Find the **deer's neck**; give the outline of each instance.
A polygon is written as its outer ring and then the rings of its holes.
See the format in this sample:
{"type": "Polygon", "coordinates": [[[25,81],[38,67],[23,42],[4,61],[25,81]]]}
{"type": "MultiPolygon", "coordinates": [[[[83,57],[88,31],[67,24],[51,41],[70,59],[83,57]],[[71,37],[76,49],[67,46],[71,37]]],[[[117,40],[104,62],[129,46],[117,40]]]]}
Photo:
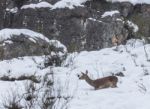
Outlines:
{"type": "Polygon", "coordinates": [[[87,78],[85,80],[89,85],[94,86],[93,81],[95,80],[90,79],[87,75],[87,78]]]}

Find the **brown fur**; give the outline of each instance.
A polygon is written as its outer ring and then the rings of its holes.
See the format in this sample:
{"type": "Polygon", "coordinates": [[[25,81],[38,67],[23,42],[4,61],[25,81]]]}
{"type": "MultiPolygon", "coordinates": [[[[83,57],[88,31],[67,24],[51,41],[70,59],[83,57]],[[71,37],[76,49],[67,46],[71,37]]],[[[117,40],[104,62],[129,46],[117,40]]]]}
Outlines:
{"type": "Polygon", "coordinates": [[[115,76],[110,76],[102,78],[101,78],[94,80],[90,79],[88,75],[87,76],[88,72],[87,70],[86,73],[81,72],[82,74],[80,77],[78,74],[79,79],[81,80],[85,80],[87,83],[95,88],[95,90],[100,89],[111,87],[113,87],[111,88],[117,87],[118,78],[115,76]]]}
{"type": "Polygon", "coordinates": [[[122,43],[123,38],[122,37],[121,35],[120,38],[116,36],[113,36],[111,40],[113,45],[113,46],[117,46],[122,43]]]}

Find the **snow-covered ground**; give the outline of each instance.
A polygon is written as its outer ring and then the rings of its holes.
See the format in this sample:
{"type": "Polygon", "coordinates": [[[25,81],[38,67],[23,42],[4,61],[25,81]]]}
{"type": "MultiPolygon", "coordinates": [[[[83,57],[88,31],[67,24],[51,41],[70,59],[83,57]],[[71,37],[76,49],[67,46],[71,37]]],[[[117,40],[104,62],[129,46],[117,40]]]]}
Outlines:
{"type": "MultiPolygon", "coordinates": [[[[44,56],[39,57],[35,56],[36,57],[25,57],[4,61],[6,60],[0,62],[0,75],[9,75],[13,77],[19,76],[19,75],[23,74],[27,75],[34,74],[37,76],[42,76],[45,74],[50,72],[50,68],[54,73],[54,95],[56,96],[69,97],[71,98],[66,102],[63,98],[57,100],[55,104],[55,109],[63,109],[62,106],[65,108],[67,105],[67,109],[134,109],[132,108],[139,109],[149,109],[150,107],[149,101],[150,97],[150,44],[143,45],[144,42],[140,40],[129,40],[126,46],[120,45],[116,51],[116,47],[108,48],[103,49],[98,51],[92,51],[90,52],[84,51],[80,53],[73,53],[69,55],[61,67],[52,67],[44,68],[43,66],[44,60],[44,56]],[[124,74],[124,77],[119,77],[118,75],[119,80],[117,88],[111,88],[96,90],[85,82],[78,79],[77,74],[81,74],[81,72],[85,72],[87,69],[89,72],[89,76],[93,79],[99,78],[107,76],[121,72],[124,74]]],[[[24,93],[24,87],[25,81],[18,81],[10,82],[0,81],[0,97],[1,103],[4,99],[3,98],[8,95],[8,91],[18,90],[15,92],[24,93]]]]}
{"type": "Polygon", "coordinates": [[[141,41],[140,41],[130,40],[126,46],[119,46],[118,51],[113,50],[116,48],[108,48],[100,50],[101,51],[82,52],[73,57],[73,63],[71,66],[70,76],[66,78],[69,82],[69,90],[72,94],[73,98],[68,104],[68,109],[134,109],[132,108],[139,109],[149,109],[150,107],[150,103],[149,105],[148,99],[150,99],[150,81],[149,83],[150,77],[149,73],[150,71],[150,64],[149,60],[150,52],[150,45],[147,45],[143,46],[143,42],[141,41]],[[94,90],[94,88],[90,86],[84,81],[79,80],[76,75],[81,73],[81,71],[84,72],[87,70],[90,72],[89,76],[94,79],[103,77],[104,76],[112,75],[112,73],[116,73],[121,72],[126,76],[122,77],[119,77],[118,88],[111,88],[99,90],[94,90]],[[148,55],[147,59],[146,55],[148,55]]]}

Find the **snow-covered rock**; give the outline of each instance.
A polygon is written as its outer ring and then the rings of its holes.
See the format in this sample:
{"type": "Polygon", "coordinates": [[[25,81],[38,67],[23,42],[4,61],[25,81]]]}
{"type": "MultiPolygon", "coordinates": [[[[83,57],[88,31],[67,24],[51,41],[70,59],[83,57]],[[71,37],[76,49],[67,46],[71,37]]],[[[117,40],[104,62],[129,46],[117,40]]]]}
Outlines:
{"type": "MultiPolygon", "coordinates": [[[[41,34],[37,32],[32,31],[27,29],[3,29],[1,30],[0,31],[0,43],[1,41],[0,47],[0,51],[1,51],[0,55],[0,59],[8,59],[20,57],[25,56],[34,56],[49,55],[53,56],[56,55],[61,57],[67,54],[67,48],[62,44],[59,41],[55,40],[49,40],[48,38],[41,34]]],[[[57,58],[59,58],[58,56],[57,58]]]]}
{"type": "Polygon", "coordinates": [[[52,8],[52,5],[47,2],[42,2],[35,4],[24,5],[20,8],[22,9],[33,8],[33,9],[40,8],[52,8]]]}

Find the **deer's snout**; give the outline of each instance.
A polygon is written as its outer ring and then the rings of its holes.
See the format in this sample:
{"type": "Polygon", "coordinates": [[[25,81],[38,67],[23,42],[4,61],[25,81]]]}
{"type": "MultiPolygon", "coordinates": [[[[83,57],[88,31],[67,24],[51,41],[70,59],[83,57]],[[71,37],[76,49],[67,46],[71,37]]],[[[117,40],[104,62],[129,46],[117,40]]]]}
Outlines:
{"type": "Polygon", "coordinates": [[[80,79],[81,79],[81,77],[78,73],[77,77],[80,79]]]}

